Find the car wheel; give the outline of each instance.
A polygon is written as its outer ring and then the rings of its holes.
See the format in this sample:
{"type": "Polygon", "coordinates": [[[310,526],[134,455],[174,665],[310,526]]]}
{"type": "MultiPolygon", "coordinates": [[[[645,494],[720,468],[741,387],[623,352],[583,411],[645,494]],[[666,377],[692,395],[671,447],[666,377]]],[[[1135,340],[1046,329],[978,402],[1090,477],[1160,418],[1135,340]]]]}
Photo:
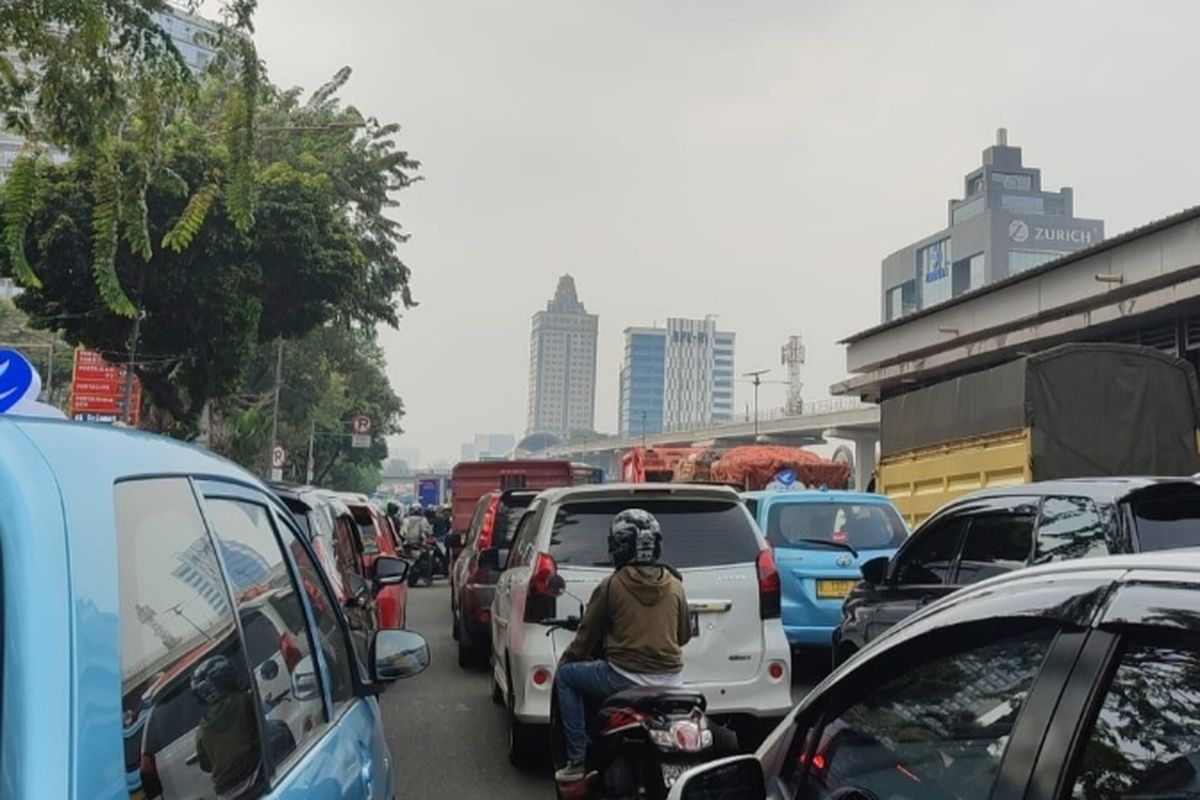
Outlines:
{"type": "Polygon", "coordinates": [[[473,669],[482,665],[484,652],[481,647],[465,644],[460,638],[458,644],[458,665],[464,669],[473,669]]]}
{"type": "Polygon", "coordinates": [[[533,726],[518,720],[515,715],[515,695],[511,688],[511,677],[508,695],[508,752],[510,763],[519,768],[527,768],[535,765],[537,758],[537,729],[533,726]]]}
{"type": "Polygon", "coordinates": [[[858,649],[849,643],[841,646],[834,652],[833,663],[833,668],[837,668],[854,656],[858,649]]]}

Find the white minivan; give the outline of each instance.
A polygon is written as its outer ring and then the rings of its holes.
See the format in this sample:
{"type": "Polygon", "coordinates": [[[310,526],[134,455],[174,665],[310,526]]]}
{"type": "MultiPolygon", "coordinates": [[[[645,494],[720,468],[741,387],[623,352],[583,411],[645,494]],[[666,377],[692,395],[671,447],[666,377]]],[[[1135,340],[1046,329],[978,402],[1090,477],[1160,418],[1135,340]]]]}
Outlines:
{"type": "Polygon", "coordinates": [[[548,724],[554,671],[573,634],[548,628],[543,621],[577,615],[601,580],[613,570],[606,548],[611,519],[622,510],[639,507],[655,515],[663,529],[662,561],[681,572],[692,616],[693,638],[684,648],[684,682],[706,694],[709,715],[743,729],[767,730],[790,710],[790,651],[780,620],[780,582],[771,550],[758,533],[749,514],[734,490],[719,486],[678,484],[608,484],[550,489],[539,494],[520,521],[508,553],[494,551],[483,557],[503,565],[492,608],[493,696],[508,709],[511,759],[519,765],[534,760],[539,743],[537,726],[548,724]],[[556,573],[566,583],[566,593],[557,597],[549,584],[556,573]]]}

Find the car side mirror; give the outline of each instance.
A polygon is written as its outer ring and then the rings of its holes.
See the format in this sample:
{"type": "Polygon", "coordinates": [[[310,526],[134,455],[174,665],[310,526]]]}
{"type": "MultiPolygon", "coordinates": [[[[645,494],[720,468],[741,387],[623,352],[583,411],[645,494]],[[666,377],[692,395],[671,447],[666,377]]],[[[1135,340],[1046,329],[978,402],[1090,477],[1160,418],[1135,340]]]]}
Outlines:
{"type": "Polygon", "coordinates": [[[881,556],[869,560],[860,565],[860,570],[865,581],[874,585],[880,585],[886,582],[890,560],[886,556],[881,556]]]}
{"type": "Polygon", "coordinates": [[[548,582],[548,587],[552,596],[559,597],[566,593],[566,583],[564,578],[560,575],[556,573],[551,575],[548,582]]]}
{"type": "Polygon", "coordinates": [[[376,584],[380,587],[403,584],[408,574],[410,563],[394,556],[378,556],[374,563],[374,576],[376,584]]]}
{"type": "Polygon", "coordinates": [[[481,568],[496,571],[502,571],[507,561],[508,553],[507,549],[497,548],[489,548],[479,552],[478,563],[481,568]]]}
{"type": "Polygon", "coordinates": [[[685,774],[681,781],[678,794],[671,794],[685,800],[712,800],[716,798],[743,798],[747,800],[756,800],[766,797],[766,784],[761,765],[757,758],[751,755],[734,757],[713,762],[685,774]]]}
{"type": "Polygon", "coordinates": [[[372,658],[374,680],[383,682],[412,677],[424,671],[430,662],[430,650],[424,637],[412,631],[386,629],[376,631],[372,641],[372,658]]]}

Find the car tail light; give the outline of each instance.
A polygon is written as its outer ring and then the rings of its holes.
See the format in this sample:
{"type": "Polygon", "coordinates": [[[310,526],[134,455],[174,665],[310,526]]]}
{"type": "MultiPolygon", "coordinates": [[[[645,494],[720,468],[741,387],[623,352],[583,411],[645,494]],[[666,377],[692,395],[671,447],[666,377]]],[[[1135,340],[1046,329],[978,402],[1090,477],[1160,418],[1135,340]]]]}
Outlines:
{"type": "Polygon", "coordinates": [[[490,501],[481,524],[480,531],[478,537],[478,549],[480,551],[491,548],[499,510],[500,502],[500,498],[497,494],[490,501]]]}
{"type": "Polygon", "coordinates": [[[549,681],[551,676],[549,671],[543,668],[536,668],[532,674],[531,679],[534,685],[540,688],[546,685],[549,681]]]}
{"type": "Polygon", "coordinates": [[[288,672],[292,673],[303,657],[301,652],[296,644],[293,636],[288,632],[284,632],[280,638],[280,650],[286,667],[288,672]]]}
{"type": "Polygon", "coordinates": [[[553,617],[557,608],[557,599],[550,587],[551,581],[557,574],[557,565],[553,558],[545,553],[539,553],[535,560],[526,600],[524,622],[538,622],[553,617]]]}
{"type": "Polygon", "coordinates": [[[147,797],[156,797],[162,794],[162,788],[161,781],[158,775],[156,761],[154,755],[150,754],[142,754],[140,761],[139,769],[142,783],[142,787],[145,792],[147,797]]]}
{"type": "Polygon", "coordinates": [[[489,624],[491,616],[490,609],[485,608],[478,611],[476,615],[477,620],[482,624],[489,624]]]}
{"type": "Polygon", "coordinates": [[[760,600],[760,614],[763,619],[778,618],[781,614],[781,587],[779,573],[774,558],[772,549],[763,549],[759,554],[756,561],[760,600]]]}
{"type": "Polygon", "coordinates": [[[768,673],[771,679],[775,681],[781,680],[784,676],[786,671],[782,662],[775,661],[771,663],[768,668],[768,673]]]}

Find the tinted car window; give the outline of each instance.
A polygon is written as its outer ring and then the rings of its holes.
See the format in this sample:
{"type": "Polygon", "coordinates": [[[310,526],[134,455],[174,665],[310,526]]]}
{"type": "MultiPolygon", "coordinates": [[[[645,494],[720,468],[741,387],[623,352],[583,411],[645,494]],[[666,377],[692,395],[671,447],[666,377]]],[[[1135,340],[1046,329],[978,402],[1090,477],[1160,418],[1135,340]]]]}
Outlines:
{"type": "Polygon", "coordinates": [[[853,786],[892,800],[920,800],[933,797],[971,799],[989,797],[1003,754],[1019,713],[1056,633],[1047,626],[907,669],[858,700],[821,731],[819,736],[809,735],[809,744],[801,758],[810,766],[797,798],[828,798],[853,786]]]}
{"type": "Polygon", "coordinates": [[[532,501],[532,495],[519,496],[503,498],[493,540],[493,546],[503,548],[508,547],[512,541],[522,517],[532,501]]]}
{"type": "Polygon", "coordinates": [[[1074,798],[1122,797],[1139,798],[1173,798],[1194,797],[1200,794],[1200,653],[1196,649],[1150,644],[1133,644],[1122,657],[1088,741],[1073,790],[1074,798]]]}
{"type": "Polygon", "coordinates": [[[662,561],[678,568],[753,563],[760,551],[754,527],[741,503],[717,500],[699,500],[637,498],[633,499],[568,503],[557,509],[549,552],[559,564],[579,566],[611,566],[606,545],[612,519],[620,511],[633,507],[644,509],[657,518],[663,530],[662,561]]]}
{"type": "Polygon", "coordinates": [[[234,612],[219,563],[188,481],[175,478],[124,482],[114,487],[120,603],[121,692],[126,729],[143,731],[138,774],[126,776],[132,796],[160,796],[164,799],[204,797],[253,784],[263,776],[260,720],[243,648],[235,623],[234,612]]]}
{"type": "MultiPolygon", "coordinates": [[[[308,552],[287,527],[279,526],[279,537],[284,549],[290,553],[299,574],[300,582],[316,625],[316,635],[327,670],[328,683],[335,707],[343,705],[353,700],[353,670],[358,669],[356,659],[347,648],[344,629],[337,614],[337,605],[321,579],[321,574],[308,552]]],[[[357,652],[365,655],[367,648],[366,633],[360,630],[351,630],[350,634],[357,652]]]]}
{"type": "Polygon", "coordinates": [[[1135,521],[1139,551],[1149,551],[1200,546],[1200,494],[1174,492],[1170,493],[1146,491],[1131,503],[1135,521]]]}
{"type": "Polygon", "coordinates": [[[531,564],[535,553],[534,544],[542,515],[538,509],[522,518],[513,537],[513,545],[510,549],[509,566],[526,566],[531,564]]]}
{"type": "Polygon", "coordinates": [[[1035,518],[1033,514],[999,514],[989,513],[969,517],[956,582],[960,584],[970,584],[1023,567],[1028,563],[1033,547],[1033,530],[1035,518]]]}
{"type": "Polygon", "coordinates": [[[1080,497],[1047,497],[1043,503],[1037,530],[1035,563],[1040,563],[1103,555],[1109,553],[1106,538],[1106,520],[1092,500],[1080,497]]]}
{"type": "Polygon", "coordinates": [[[880,504],[861,504],[804,502],[800,503],[775,503],[769,508],[766,535],[769,542],[775,547],[793,547],[805,549],[826,549],[819,545],[804,540],[816,540],[850,545],[856,549],[888,549],[898,547],[906,539],[907,531],[897,512],[891,506],[880,504]]]}
{"type": "Polygon", "coordinates": [[[220,539],[234,591],[251,670],[265,716],[271,755],[276,764],[303,748],[306,741],[315,737],[325,719],[316,664],[307,626],[295,624],[303,618],[300,598],[284,559],[268,509],[254,503],[210,498],[205,502],[209,520],[220,539]],[[284,616],[275,610],[279,606],[292,607],[284,616]]]}
{"type": "Polygon", "coordinates": [[[478,501],[469,524],[467,544],[472,544],[479,534],[483,519],[492,496],[492,493],[487,493],[478,501]]]}
{"type": "Polygon", "coordinates": [[[951,567],[956,556],[961,539],[962,521],[961,517],[946,517],[934,521],[915,532],[912,540],[899,557],[895,577],[901,584],[942,584],[948,580],[951,567]]]}

